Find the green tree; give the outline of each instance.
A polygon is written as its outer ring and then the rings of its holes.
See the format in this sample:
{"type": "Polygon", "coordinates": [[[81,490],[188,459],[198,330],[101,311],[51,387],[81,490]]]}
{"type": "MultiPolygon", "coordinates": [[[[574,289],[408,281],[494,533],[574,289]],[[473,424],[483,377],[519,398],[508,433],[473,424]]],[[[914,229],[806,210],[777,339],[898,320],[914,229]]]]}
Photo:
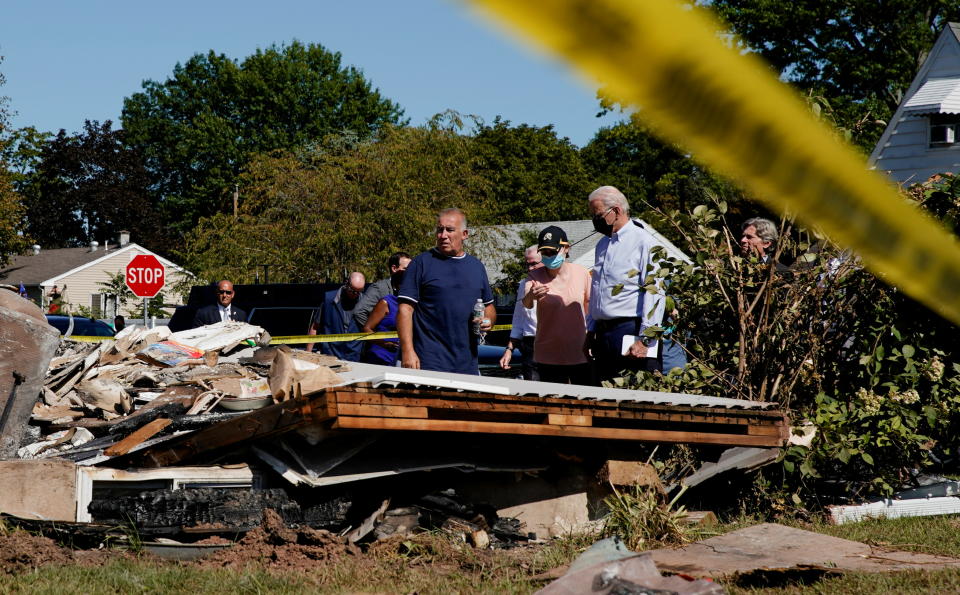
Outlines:
{"type": "MultiPolygon", "coordinates": [[[[5,96],[0,96],[0,265],[6,264],[9,259],[9,255],[19,253],[29,245],[29,238],[22,233],[24,214],[24,209],[19,196],[14,187],[14,174],[8,168],[6,153],[11,142],[8,132],[10,119],[9,98],[5,96]]],[[[0,71],[0,88],[5,84],[5,77],[0,71]]],[[[4,59],[0,55],[0,63],[4,59]]]]}
{"type": "Polygon", "coordinates": [[[125,99],[121,120],[131,143],[143,151],[161,197],[164,217],[181,234],[192,228],[199,218],[226,210],[239,173],[254,154],[299,147],[319,140],[328,134],[350,129],[363,137],[386,125],[401,123],[402,111],[398,105],[380,95],[354,66],[341,66],[341,55],[316,44],[293,43],[260,50],[240,62],[213,52],[195,55],[184,64],[175,66],[172,76],[163,82],[145,81],[142,91],[125,99]]]}
{"type": "Polygon", "coordinates": [[[153,249],[163,249],[163,230],[151,204],[150,179],[139,151],[126,145],[123,130],[113,130],[111,122],[86,121],[82,133],[68,135],[63,129],[43,146],[34,170],[21,176],[19,184],[27,207],[28,231],[35,240],[45,246],[56,247],[87,244],[91,240],[104,241],[115,240],[120,230],[129,230],[137,242],[153,249]]]}
{"type": "Polygon", "coordinates": [[[868,0],[701,0],[701,4],[710,6],[726,21],[745,47],[762,55],[781,76],[803,90],[822,95],[831,106],[840,125],[861,132],[854,140],[864,147],[872,147],[925,58],[937,35],[948,21],[960,18],[960,5],[954,0],[896,0],[881,2],[868,0]]]}
{"type": "Polygon", "coordinates": [[[599,185],[612,185],[617,187],[639,207],[641,200],[661,206],[661,198],[676,197],[677,207],[685,210],[687,203],[701,199],[699,179],[702,173],[693,161],[678,148],[665,144],[655,137],[639,121],[624,121],[613,126],[601,128],[586,146],[581,149],[581,157],[592,178],[599,181],[599,185]]]}
{"type": "Polygon", "coordinates": [[[279,282],[339,281],[344,271],[358,270],[375,279],[383,274],[383,263],[396,249],[416,253],[434,245],[432,231],[438,209],[455,205],[465,210],[471,227],[486,222],[488,182],[473,169],[472,138],[458,133],[457,128],[437,119],[430,126],[414,128],[382,127],[375,140],[359,140],[353,135],[334,135],[308,150],[255,157],[242,176],[239,217],[219,213],[203,219],[187,236],[180,256],[185,267],[205,278],[229,278],[237,282],[253,282],[258,265],[271,264],[270,279],[279,282]]]}
{"type": "Polygon", "coordinates": [[[584,218],[588,214],[585,198],[592,188],[590,180],[576,148],[566,137],[559,138],[551,125],[540,127],[523,124],[515,126],[497,117],[492,126],[480,125],[475,132],[475,153],[477,157],[477,171],[490,181],[495,204],[492,218],[497,223],[513,223],[576,219],[584,218]]]}

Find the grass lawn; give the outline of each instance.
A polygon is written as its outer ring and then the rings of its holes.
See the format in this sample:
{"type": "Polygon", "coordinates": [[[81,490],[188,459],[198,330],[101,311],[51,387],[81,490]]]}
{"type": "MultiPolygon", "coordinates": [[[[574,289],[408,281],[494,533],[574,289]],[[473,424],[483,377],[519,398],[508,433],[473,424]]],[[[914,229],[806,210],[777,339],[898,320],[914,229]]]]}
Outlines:
{"type": "MultiPolygon", "coordinates": [[[[95,565],[46,566],[20,574],[0,576],[0,592],[79,593],[157,592],[172,593],[294,593],[323,592],[438,593],[531,593],[548,582],[531,578],[572,560],[594,540],[584,536],[558,540],[542,546],[496,551],[453,547],[443,536],[428,534],[357,556],[349,556],[336,561],[320,561],[307,571],[278,573],[256,567],[243,570],[203,568],[195,564],[164,562],[147,557],[117,559],[95,565]]],[[[797,525],[805,529],[891,548],[960,557],[960,520],[956,517],[930,517],[884,521],[875,520],[849,525],[797,525]]],[[[960,592],[960,569],[878,574],[852,573],[804,585],[792,584],[769,587],[742,587],[730,582],[722,583],[731,593],[796,594],[819,593],[903,593],[960,592]]],[[[737,529],[746,523],[742,520],[719,527],[719,532],[737,529]]]]}

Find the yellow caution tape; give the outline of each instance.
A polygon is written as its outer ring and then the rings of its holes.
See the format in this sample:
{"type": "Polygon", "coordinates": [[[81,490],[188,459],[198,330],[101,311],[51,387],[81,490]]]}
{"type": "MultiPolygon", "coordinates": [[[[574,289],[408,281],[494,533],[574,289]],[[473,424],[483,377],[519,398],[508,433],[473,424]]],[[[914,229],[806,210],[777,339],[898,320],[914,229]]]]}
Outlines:
{"type": "Polygon", "coordinates": [[[664,136],[691,150],[698,160],[737,179],[768,204],[781,212],[794,211],[807,222],[818,226],[835,240],[854,249],[870,269],[956,323],[960,323],[960,251],[955,238],[932,220],[904,201],[887,178],[867,170],[862,156],[835,138],[830,128],[815,119],[802,100],[755,55],[744,54],[724,40],[717,22],[705,10],[670,0],[473,0],[532,40],[570,62],[592,82],[601,81],[610,97],[625,105],[631,105],[664,136]]]}
{"type": "MultiPolygon", "coordinates": [[[[307,335],[285,336],[272,337],[270,344],[296,344],[319,343],[347,341],[359,340],[363,341],[368,340],[398,338],[397,332],[394,331],[390,332],[364,333],[324,335],[307,335]]],[[[495,325],[490,331],[510,330],[513,325],[495,325]]]]}
{"type": "MultiPolygon", "coordinates": [[[[363,333],[341,334],[313,335],[278,336],[271,338],[270,344],[297,344],[320,343],[350,341],[358,340],[363,341],[369,340],[398,338],[397,332],[390,332],[363,333]]],[[[85,336],[71,336],[64,339],[82,342],[97,342],[114,339],[112,337],[85,336]]],[[[495,325],[490,331],[511,330],[512,325],[495,325]]]]}

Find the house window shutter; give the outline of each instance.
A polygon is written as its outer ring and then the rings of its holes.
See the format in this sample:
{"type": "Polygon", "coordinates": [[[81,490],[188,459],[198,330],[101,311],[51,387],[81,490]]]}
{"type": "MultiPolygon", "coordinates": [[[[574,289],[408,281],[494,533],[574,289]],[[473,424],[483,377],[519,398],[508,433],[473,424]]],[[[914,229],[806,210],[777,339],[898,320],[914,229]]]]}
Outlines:
{"type": "Polygon", "coordinates": [[[91,313],[91,317],[97,319],[102,318],[101,314],[102,312],[102,294],[96,293],[91,295],[90,302],[91,313]]]}

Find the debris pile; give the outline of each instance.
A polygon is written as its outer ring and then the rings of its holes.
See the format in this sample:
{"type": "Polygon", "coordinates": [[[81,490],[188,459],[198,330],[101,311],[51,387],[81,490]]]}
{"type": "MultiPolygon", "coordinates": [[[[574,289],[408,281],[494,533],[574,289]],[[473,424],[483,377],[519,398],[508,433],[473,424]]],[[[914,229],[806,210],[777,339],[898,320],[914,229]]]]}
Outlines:
{"type": "MultiPolygon", "coordinates": [[[[265,508],[298,534],[297,547],[323,529],[349,544],[400,537],[421,531],[437,531],[474,548],[500,548],[576,531],[596,522],[611,472],[599,483],[594,472],[611,459],[646,460],[650,441],[769,448],[784,443],[790,423],[774,404],[708,397],[532,382],[367,365],[270,344],[270,337],[259,327],[232,320],[172,334],[168,328],[126,328],[112,339],[94,343],[63,340],[50,356],[46,376],[30,399],[29,438],[18,443],[18,461],[0,461],[0,473],[38,479],[18,483],[18,491],[0,495],[0,510],[23,517],[97,528],[133,524],[142,536],[194,543],[260,532],[265,508]],[[58,491],[44,490],[44,482],[57,483],[58,491]],[[36,465],[33,469],[14,468],[11,463],[36,465]]],[[[622,471],[635,482],[633,462],[622,471]]]]}

